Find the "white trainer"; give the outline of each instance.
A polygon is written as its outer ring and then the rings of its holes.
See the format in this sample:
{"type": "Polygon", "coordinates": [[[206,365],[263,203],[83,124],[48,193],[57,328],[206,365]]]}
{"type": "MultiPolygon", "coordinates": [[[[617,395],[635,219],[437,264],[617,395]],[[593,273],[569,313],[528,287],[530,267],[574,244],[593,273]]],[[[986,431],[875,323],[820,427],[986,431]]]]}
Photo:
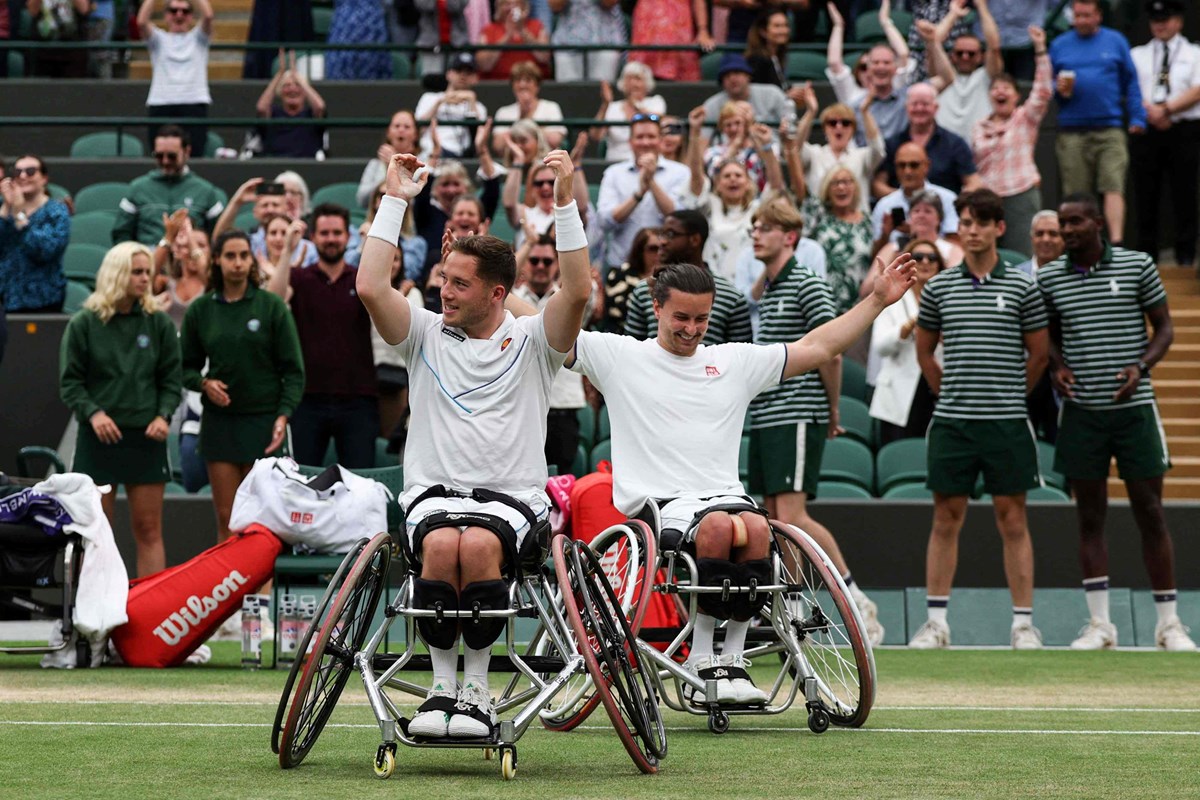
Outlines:
{"type": "Polygon", "coordinates": [[[941,649],[948,648],[950,644],[950,630],[947,623],[928,619],[918,630],[907,646],[913,649],[941,649]]]}
{"type": "Polygon", "coordinates": [[[408,726],[409,734],[416,736],[439,738],[446,737],[450,718],[449,710],[453,708],[457,700],[457,693],[454,687],[447,687],[439,683],[432,688],[427,695],[426,702],[421,705],[408,726]]]}
{"type": "Polygon", "coordinates": [[[1087,625],[1081,629],[1077,638],[1071,643],[1070,648],[1074,650],[1091,650],[1112,649],[1117,647],[1118,635],[1115,625],[1110,622],[1105,622],[1092,616],[1087,625]]]}
{"type": "Polygon", "coordinates": [[[269,614],[267,607],[264,605],[259,607],[259,612],[262,642],[270,642],[275,640],[275,631],[274,624],[269,614]]]}
{"type": "MultiPolygon", "coordinates": [[[[689,658],[684,665],[685,669],[704,682],[710,679],[717,681],[718,693],[718,702],[735,702],[736,695],[731,686],[726,686],[723,692],[721,683],[728,684],[728,681],[723,681],[717,673],[723,671],[721,660],[719,656],[714,654],[699,657],[694,659],[689,658]]],[[[683,690],[683,698],[690,703],[699,705],[707,702],[706,692],[702,689],[695,689],[690,685],[685,684],[683,690]]]]}
{"type": "Polygon", "coordinates": [[[850,595],[857,606],[864,624],[866,637],[872,646],[879,646],[883,641],[885,630],[878,620],[878,607],[856,584],[850,590],[850,595]]]}
{"type": "Polygon", "coordinates": [[[718,702],[726,702],[722,694],[723,684],[728,683],[733,691],[734,698],[731,702],[754,705],[765,704],[768,699],[767,693],[757,687],[752,681],[746,669],[752,663],[741,654],[735,655],[721,655],[720,662],[723,668],[728,672],[729,676],[727,680],[723,680],[718,683],[718,702]]]}
{"type": "Polygon", "coordinates": [[[1188,635],[1190,629],[1183,625],[1178,616],[1173,616],[1156,626],[1156,632],[1155,636],[1158,649],[1171,652],[1192,652],[1197,650],[1197,645],[1188,635]]]}
{"type": "Polygon", "coordinates": [[[496,724],[495,702],[487,688],[473,683],[466,683],[458,693],[455,707],[456,712],[451,714],[448,726],[448,735],[452,737],[469,738],[489,737],[496,724]]]}
{"type": "Polygon", "coordinates": [[[1011,645],[1014,650],[1038,650],[1044,647],[1041,632],[1029,622],[1023,622],[1012,628],[1011,633],[1011,645]]]}

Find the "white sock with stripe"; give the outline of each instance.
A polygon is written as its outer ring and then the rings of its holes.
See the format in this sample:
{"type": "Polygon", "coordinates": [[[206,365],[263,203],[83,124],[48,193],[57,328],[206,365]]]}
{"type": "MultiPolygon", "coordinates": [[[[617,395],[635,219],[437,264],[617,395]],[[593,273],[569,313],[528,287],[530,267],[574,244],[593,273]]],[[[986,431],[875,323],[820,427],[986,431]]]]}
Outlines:
{"type": "Polygon", "coordinates": [[[1083,579],[1083,585],[1088,609],[1091,617],[1105,623],[1110,623],[1109,598],[1109,579],[1106,575],[1093,578],[1083,579]]]}

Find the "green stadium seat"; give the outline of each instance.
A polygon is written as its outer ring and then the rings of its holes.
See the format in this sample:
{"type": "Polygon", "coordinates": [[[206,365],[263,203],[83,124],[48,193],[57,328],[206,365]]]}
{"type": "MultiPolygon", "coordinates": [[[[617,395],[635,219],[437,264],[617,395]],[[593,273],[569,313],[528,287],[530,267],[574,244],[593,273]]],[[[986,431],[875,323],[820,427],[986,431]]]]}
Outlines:
{"type": "Polygon", "coordinates": [[[120,137],[120,150],[118,154],[118,135],[113,132],[104,131],[82,135],[73,142],[69,154],[73,158],[107,158],[111,157],[132,158],[142,158],[144,154],[144,148],[141,139],[131,134],[123,133],[120,137]]]}
{"type": "Polygon", "coordinates": [[[908,482],[894,485],[883,493],[882,497],[889,500],[900,499],[909,499],[932,500],[934,494],[923,483],[917,482],[908,482]]]}
{"type": "Polygon", "coordinates": [[[9,50],[7,54],[8,78],[20,78],[25,76],[25,60],[23,54],[16,50],[9,50]]]}
{"type": "Polygon", "coordinates": [[[1027,492],[1026,498],[1027,502],[1071,502],[1071,498],[1066,493],[1059,489],[1052,486],[1042,486],[1031,489],[1027,492]]]}
{"type": "Polygon", "coordinates": [[[83,303],[91,293],[91,289],[88,285],[68,279],[66,289],[66,296],[63,308],[63,312],[67,314],[74,314],[82,308],[83,303]]]}
{"type": "Polygon", "coordinates": [[[387,453],[388,439],[381,437],[377,437],[375,444],[375,467],[377,468],[397,466],[400,465],[400,457],[398,453],[387,453]]]}
{"type": "Polygon", "coordinates": [[[1044,481],[1050,486],[1064,491],[1068,490],[1068,480],[1063,474],[1054,470],[1055,446],[1047,442],[1038,440],[1037,444],[1039,467],[1044,481]]]}
{"type": "Polygon", "coordinates": [[[314,207],[323,203],[334,203],[349,209],[358,208],[356,194],[358,186],[357,182],[340,182],[321,187],[312,196],[312,203],[314,207]]]}
{"type": "Polygon", "coordinates": [[[872,499],[872,494],[858,484],[841,481],[819,481],[816,501],[835,499],[872,499]]]}
{"type": "MultiPolygon", "coordinates": [[[[887,37],[880,23],[877,9],[861,13],[857,16],[854,23],[855,38],[858,43],[873,44],[879,42],[886,42],[887,37]]],[[[891,12],[891,19],[898,29],[902,37],[907,37],[913,18],[911,13],[893,8],[891,12]]]]}
{"type": "Polygon", "coordinates": [[[116,217],[116,211],[90,211],[72,217],[69,244],[76,244],[82,243],[96,245],[102,247],[106,250],[112,245],[112,230],[116,217]]]}
{"type": "Polygon", "coordinates": [[[258,229],[258,222],[254,215],[254,210],[253,206],[246,206],[237,213],[234,224],[236,228],[249,232],[258,229]]]}
{"type": "Polygon", "coordinates": [[[63,200],[71,196],[71,192],[66,188],[58,184],[52,182],[47,184],[47,193],[52,199],[63,200]]]}
{"type": "Polygon", "coordinates": [[[582,477],[590,472],[588,464],[588,451],[581,443],[577,448],[576,456],[571,468],[571,474],[578,478],[582,477]]]}
{"type": "Polygon", "coordinates": [[[611,432],[608,409],[606,405],[602,405],[599,410],[598,414],[595,438],[597,442],[611,438],[611,432]]]}
{"type": "Polygon", "coordinates": [[[392,53],[393,73],[393,80],[407,80],[413,78],[413,65],[410,54],[405,51],[396,51],[392,53]]]}
{"type": "Polygon", "coordinates": [[[488,234],[508,243],[513,244],[515,237],[515,231],[511,225],[505,212],[502,208],[497,208],[495,215],[491,218],[488,230],[488,234]]]}
{"type": "Polygon", "coordinates": [[[206,136],[205,157],[214,158],[217,150],[225,147],[225,142],[222,136],[212,130],[208,130],[206,136]]]}
{"type": "Polygon", "coordinates": [[[585,403],[584,406],[576,410],[576,415],[579,426],[579,443],[585,450],[585,455],[595,443],[596,439],[596,413],[590,404],[585,403]]]}
{"type": "Polygon", "coordinates": [[[587,469],[588,472],[594,471],[601,461],[607,461],[611,462],[611,442],[608,438],[599,441],[591,450],[588,458],[587,469]]]}
{"type": "Polygon", "coordinates": [[[820,469],[820,479],[845,481],[859,485],[868,492],[873,491],[875,480],[874,459],[869,448],[860,442],[843,437],[827,441],[820,469]]]}
{"type": "Polygon", "coordinates": [[[828,66],[824,52],[794,49],[789,52],[787,58],[786,72],[789,79],[795,81],[822,81],[827,80],[825,71],[828,66]]]}
{"type": "Polygon", "coordinates": [[[927,476],[927,465],[926,442],[924,438],[908,438],[889,443],[880,449],[876,457],[876,471],[879,490],[886,497],[889,488],[914,481],[923,483],[927,476]]]}
{"type": "Polygon", "coordinates": [[[67,278],[88,285],[94,289],[96,274],[107,252],[107,248],[92,244],[84,243],[68,244],[63,258],[64,272],[67,278]]]}
{"type": "Polygon", "coordinates": [[[325,7],[314,7],[312,11],[313,33],[318,41],[326,41],[330,28],[334,9],[325,7]]]}
{"type": "Polygon", "coordinates": [[[725,54],[721,51],[715,51],[701,56],[701,61],[700,65],[701,69],[702,79],[709,82],[716,81],[718,74],[720,63],[725,54]]]}
{"type": "Polygon", "coordinates": [[[870,416],[867,404],[855,397],[844,395],[839,399],[839,416],[840,424],[846,431],[845,435],[863,443],[874,451],[877,442],[876,421],[870,416]]]}
{"type": "Polygon", "coordinates": [[[174,481],[170,481],[165,484],[164,490],[164,494],[169,495],[187,495],[188,493],[185,487],[181,484],[174,481]]]}
{"type": "Polygon", "coordinates": [[[116,181],[106,181],[88,185],[82,188],[74,198],[74,207],[76,215],[92,211],[104,211],[117,212],[119,201],[128,195],[131,186],[127,183],[116,181]]]}
{"type": "Polygon", "coordinates": [[[850,358],[842,358],[842,380],[841,395],[853,397],[865,403],[869,402],[865,365],[850,358]]]}
{"type": "Polygon", "coordinates": [[[998,248],[998,253],[1002,263],[1010,267],[1014,267],[1029,260],[1030,257],[1021,252],[1010,249],[998,248]]]}

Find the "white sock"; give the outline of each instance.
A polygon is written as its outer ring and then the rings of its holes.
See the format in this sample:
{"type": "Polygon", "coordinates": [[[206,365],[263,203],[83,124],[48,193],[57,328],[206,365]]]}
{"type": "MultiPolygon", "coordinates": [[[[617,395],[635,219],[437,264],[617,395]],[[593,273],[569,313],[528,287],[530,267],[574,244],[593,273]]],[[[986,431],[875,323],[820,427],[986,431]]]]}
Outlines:
{"type": "Polygon", "coordinates": [[[1177,615],[1177,592],[1172,588],[1171,590],[1155,591],[1153,593],[1158,620],[1160,626],[1177,615]]]}
{"type": "Polygon", "coordinates": [[[469,683],[473,683],[485,690],[488,688],[488,670],[490,663],[491,647],[477,649],[469,647],[464,642],[464,686],[469,683]]]}
{"type": "Polygon", "coordinates": [[[698,611],[696,617],[692,636],[691,649],[688,661],[693,663],[714,654],[713,640],[715,627],[717,622],[716,618],[698,611]]]}
{"type": "Polygon", "coordinates": [[[1091,617],[1105,623],[1110,623],[1109,598],[1109,576],[1100,576],[1100,577],[1085,579],[1083,583],[1088,610],[1091,617]]]}
{"type": "Polygon", "coordinates": [[[747,632],[751,621],[737,621],[730,619],[725,626],[726,635],[721,655],[739,655],[744,651],[747,632]]]}
{"type": "Polygon", "coordinates": [[[445,649],[441,648],[429,647],[433,670],[433,685],[436,689],[439,685],[445,689],[453,691],[456,687],[458,649],[457,644],[453,647],[445,649]]]}
{"type": "Polygon", "coordinates": [[[1012,628],[1015,629],[1023,625],[1032,624],[1032,607],[1013,607],[1013,613],[1012,628]]]}
{"type": "Polygon", "coordinates": [[[947,616],[948,612],[948,596],[927,596],[927,611],[929,621],[942,623],[944,625],[948,624],[947,616]]]}

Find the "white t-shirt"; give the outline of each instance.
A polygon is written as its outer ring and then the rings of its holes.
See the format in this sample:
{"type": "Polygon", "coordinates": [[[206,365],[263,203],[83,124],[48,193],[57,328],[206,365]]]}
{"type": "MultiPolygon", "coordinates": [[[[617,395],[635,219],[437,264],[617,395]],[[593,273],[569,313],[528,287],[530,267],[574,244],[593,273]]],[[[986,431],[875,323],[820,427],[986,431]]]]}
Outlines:
{"type": "Polygon", "coordinates": [[[983,66],[966,75],[956,73],[954,81],[941,92],[938,98],[937,125],[958,135],[971,143],[974,126],[979,120],[989,117],[992,111],[989,93],[991,78],[983,66]]]}
{"type": "MultiPolygon", "coordinates": [[[[558,132],[562,137],[566,137],[568,130],[564,127],[547,123],[564,119],[561,107],[557,102],[539,98],[531,119],[541,127],[544,134],[558,132]]],[[[519,103],[499,107],[495,113],[493,135],[507,132],[510,126],[499,123],[513,123],[521,118],[519,103]]]]}
{"type": "Polygon", "coordinates": [[[198,24],[186,33],[170,33],[152,26],[147,46],[152,65],[152,78],[146,105],[151,106],[186,104],[212,104],[208,81],[209,37],[203,32],[202,25],[198,24]]]}
{"type": "Polygon", "coordinates": [[[549,503],[544,491],[548,476],[544,451],[551,386],[567,355],[554,350],[547,342],[542,314],[516,319],[509,312],[489,339],[469,339],[461,329],[445,326],[442,315],[414,308],[408,337],[394,348],[404,356],[409,367],[409,401],[412,412],[404,459],[405,490],[400,502],[407,507],[424,489],[437,484],[462,490],[486,488],[507,494],[528,504],[549,503]]]}
{"type": "MultiPolygon", "coordinates": [[[[462,126],[445,125],[444,122],[470,119],[487,120],[487,108],[477,100],[474,104],[466,103],[443,104],[437,107],[438,133],[440,142],[445,152],[457,157],[469,152],[473,145],[476,129],[462,126]]],[[[446,92],[426,92],[419,99],[414,114],[415,119],[423,123],[432,117],[434,106],[445,97],[446,92]]],[[[422,153],[431,153],[434,149],[431,135],[427,127],[419,142],[422,153]]]]}
{"type": "Polygon", "coordinates": [[[648,498],[707,497],[744,494],[738,473],[739,450],[745,414],[752,399],[762,391],[780,382],[786,361],[785,346],[730,343],[713,346],[700,345],[691,358],[668,353],[655,339],[641,340],[613,334],[584,331],[577,340],[572,370],[585,374],[602,393],[609,408],[614,476],[614,503],[621,512],[630,515],[640,510],[648,498]]]}

